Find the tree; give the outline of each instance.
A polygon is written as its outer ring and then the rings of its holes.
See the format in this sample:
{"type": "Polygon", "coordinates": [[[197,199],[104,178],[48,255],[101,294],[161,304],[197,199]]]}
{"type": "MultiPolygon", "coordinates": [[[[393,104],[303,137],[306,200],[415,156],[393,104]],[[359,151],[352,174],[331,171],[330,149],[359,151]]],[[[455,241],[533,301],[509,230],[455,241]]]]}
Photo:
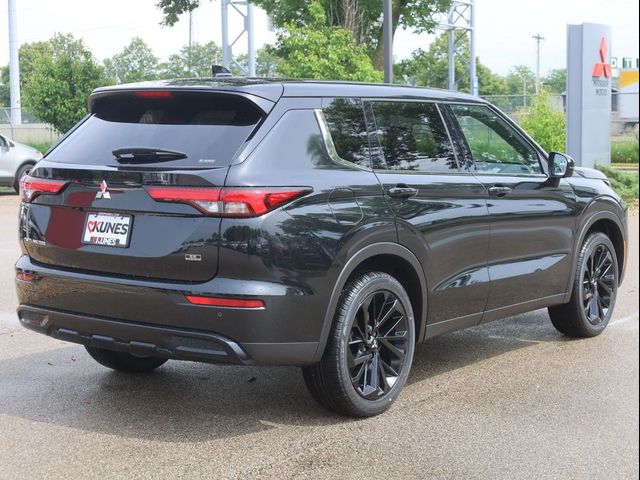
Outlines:
{"type": "Polygon", "coordinates": [[[566,121],[564,112],[553,107],[550,96],[544,90],[541,94],[533,99],[531,107],[522,110],[520,116],[520,126],[528,133],[547,151],[564,151],[566,138],[566,121]]]}
{"type": "MultiPolygon", "coordinates": [[[[20,68],[20,81],[21,89],[24,89],[26,82],[34,72],[35,67],[38,63],[39,59],[44,56],[52,56],[52,50],[49,42],[35,42],[31,43],[26,43],[20,46],[19,50],[20,68]]],[[[9,87],[10,73],[9,65],[0,68],[0,105],[4,105],[8,106],[10,103],[10,89],[9,87]]]]}
{"type": "Polygon", "coordinates": [[[534,73],[532,72],[530,68],[524,65],[518,65],[511,68],[506,78],[505,78],[508,94],[515,95],[529,95],[535,91],[535,87],[536,81],[534,73]]]}
{"type": "MultiPolygon", "coordinates": [[[[364,47],[377,69],[381,69],[383,60],[382,23],[382,0],[320,0],[320,4],[323,10],[326,26],[344,28],[350,31],[357,44],[364,47]]],[[[432,32],[437,24],[436,16],[448,10],[452,0],[393,0],[393,10],[392,27],[394,34],[398,27],[411,29],[417,32],[432,32]]],[[[275,26],[282,28],[293,25],[297,27],[308,27],[316,22],[315,15],[309,11],[312,3],[307,0],[254,0],[253,3],[265,9],[272,18],[275,26]]],[[[171,26],[177,22],[180,14],[198,8],[199,0],[160,0],[158,4],[164,15],[163,24],[171,26]]]]}
{"type": "MultiPolygon", "coordinates": [[[[396,72],[399,78],[403,79],[406,83],[437,88],[448,88],[448,44],[447,33],[439,35],[432,43],[427,51],[421,50],[415,51],[410,59],[405,60],[396,66],[396,72]]],[[[479,82],[479,90],[481,95],[494,95],[506,93],[506,85],[503,78],[490,70],[476,58],[476,71],[479,82]]],[[[459,42],[457,54],[455,58],[455,75],[458,91],[470,92],[470,81],[467,63],[462,59],[469,58],[470,52],[469,41],[465,38],[462,42],[459,42]]]]}
{"type": "Polygon", "coordinates": [[[139,37],[134,37],[129,44],[119,53],[110,58],[105,60],[104,64],[107,77],[114,83],[129,83],[156,79],[158,75],[159,60],[153,53],[150,47],[139,37]]]}
{"type": "Polygon", "coordinates": [[[48,42],[51,48],[50,54],[38,57],[34,63],[33,72],[26,80],[24,91],[25,104],[34,114],[45,122],[52,124],[58,131],[64,132],[70,128],[87,113],[87,99],[92,90],[106,83],[104,72],[103,68],[97,64],[91,53],[80,40],[70,35],[57,34],[48,42]]]}
{"type": "MultiPolygon", "coordinates": [[[[282,58],[279,57],[276,50],[270,46],[266,46],[256,51],[256,76],[261,77],[273,77],[277,76],[277,71],[279,66],[282,62],[282,58]]],[[[235,65],[231,65],[231,70],[234,75],[244,75],[248,62],[247,54],[243,54],[238,56],[236,60],[242,66],[242,70],[235,65]]]]}
{"type": "Polygon", "coordinates": [[[566,88],[567,72],[566,68],[559,68],[557,69],[553,69],[549,72],[547,76],[543,78],[542,82],[551,94],[560,94],[565,92],[566,88]]]}
{"type": "Polygon", "coordinates": [[[309,13],[316,19],[309,21],[308,26],[298,26],[294,24],[287,24],[285,31],[279,35],[278,40],[277,50],[283,61],[277,68],[278,73],[286,77],[299,78],[369,81],[374,82],[383,80],[379,71],[375,70],[363,47],[358,45],[351,31],[340,27],[326,26],[322,4],[316,0],[309,5],[309,13]]]}
{"type": "Polygon", "coordinates": [[[203,45],[194,42],[190,48],[188,45],[183,46],[178,53],[170,55],[167,62],[160,66],[160,78],[167,78],[211,77],[212,73],[211,68],[212,64],[219,64],[221,61],[221,50],[213,41],[203,45]]]}

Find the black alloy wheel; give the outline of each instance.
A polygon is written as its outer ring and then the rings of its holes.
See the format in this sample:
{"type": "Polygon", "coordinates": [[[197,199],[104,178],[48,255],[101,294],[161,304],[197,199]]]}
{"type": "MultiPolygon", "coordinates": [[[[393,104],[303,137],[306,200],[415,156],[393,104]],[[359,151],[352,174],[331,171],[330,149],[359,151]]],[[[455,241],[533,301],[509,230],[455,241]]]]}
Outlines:
{"type": "Polygon", "coordinates": [[[347,361],[352,383],[358,394],[364,398],[370,400],[378,399],[388,393],[394,386],[405,364],[409,339],[407,314],[402,304],[396,295],[389,291],[383,290],[369,295],[360,305],[354,318],[350,334],[347,361]]]}
{"type": "Polygon", "coordinates": [[[411,366],[415,345],[415,320],[411,302],[404,288],[397,279],[384,272],[368,272],[356,276],[344,289],[336,309],[333,323],[322,359],[319,363],[303,368],[303,377],[312,396],[322,405],[328,409],[341,414],[360,417],[366,417],[380,414],[390,407],[406,383],[411,366]]]}
{"type": "Polygon", "coordinates": [[[548,308],[551,321],[556,329],[567,336],[578,337],[592,337],[600,334],[607,326],[613,314],[619,280],[619,273],[618,260],[614,246],[606,234],[599,232],[595,232],[588,235],[583,244],[578,256],[571,297],[568,303],[548,308]]]}

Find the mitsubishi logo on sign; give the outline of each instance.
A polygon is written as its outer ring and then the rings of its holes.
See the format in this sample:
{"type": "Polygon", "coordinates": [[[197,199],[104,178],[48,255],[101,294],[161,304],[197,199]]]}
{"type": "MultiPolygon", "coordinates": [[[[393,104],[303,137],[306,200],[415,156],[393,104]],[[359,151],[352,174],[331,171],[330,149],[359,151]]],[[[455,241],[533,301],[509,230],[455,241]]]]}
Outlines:
{"type": "Polygon", "coordinates": [[[596,77],[599,78],[603,76],[606,78],[612,78],[612,67],[610,63],[606,63],[607,51],[608,51],[607,47],[606,38],[602,37],[600,44],[599,52],[600,58],[600,62],[596,62],[593,69],[592,77],[596,77]]]}
{"type": "Polygon", "coordinates": [[[100,189],[97,193],[95,198],[98,199],[109,199],[111,198],[110,194],[108,190],[108,186],[105,180],[103,180],[100,185],[100,189]]]}

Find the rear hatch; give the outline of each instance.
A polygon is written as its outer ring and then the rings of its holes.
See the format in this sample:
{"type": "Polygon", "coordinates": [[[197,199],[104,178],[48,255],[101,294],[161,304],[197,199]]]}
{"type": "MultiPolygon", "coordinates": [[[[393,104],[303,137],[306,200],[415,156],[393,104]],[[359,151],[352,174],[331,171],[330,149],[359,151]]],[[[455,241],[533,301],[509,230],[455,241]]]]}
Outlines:
{"type": "Polygon", "coordinates": [[[92,101],[91,114],[46,155],[29,177],[23,179],[23,201],[20,232],[25,250],[35,262],[70,269],[152,279],[192,282],[201,282],[212,278],[217,273],[220,217],[210,215],[206,207],[215,203],[215,196],[224,182],[230,162],[257,128],[266,113],[247,97],[226,93],[144,90],[102,93],[92,101]]]}

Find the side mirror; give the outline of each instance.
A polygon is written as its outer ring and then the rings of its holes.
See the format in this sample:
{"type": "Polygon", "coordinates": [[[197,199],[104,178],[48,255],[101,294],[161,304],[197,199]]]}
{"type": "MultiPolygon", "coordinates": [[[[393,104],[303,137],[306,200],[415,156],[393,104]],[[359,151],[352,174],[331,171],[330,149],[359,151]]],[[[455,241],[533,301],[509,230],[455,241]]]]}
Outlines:
{"type": "Polygon", "coordinates": [[[549,178],[554,178],[558,179],[572,176],[574,171],[575,161],[568,155],[556,152],[551,152],[548,157],[548,174],[549,178]]]}

